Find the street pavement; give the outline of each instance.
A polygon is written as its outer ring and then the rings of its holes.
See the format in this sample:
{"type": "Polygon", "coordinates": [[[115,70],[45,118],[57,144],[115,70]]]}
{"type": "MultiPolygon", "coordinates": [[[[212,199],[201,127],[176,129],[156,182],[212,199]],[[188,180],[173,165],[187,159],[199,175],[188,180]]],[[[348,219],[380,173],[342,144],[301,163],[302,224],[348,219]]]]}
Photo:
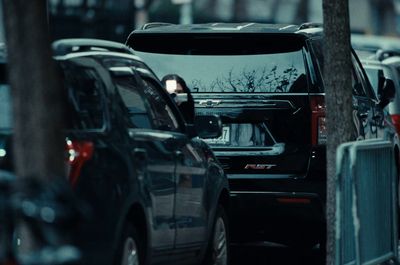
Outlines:
{"type": "Polygon", "coordinates": [[[311,250],[300,250],[291,248],[283,247],[255,247],[253,246],[243,247],[231,246],[231,265],[279,265],[325,265],[324,255],[320,251],[315,249],[311,250]]]}

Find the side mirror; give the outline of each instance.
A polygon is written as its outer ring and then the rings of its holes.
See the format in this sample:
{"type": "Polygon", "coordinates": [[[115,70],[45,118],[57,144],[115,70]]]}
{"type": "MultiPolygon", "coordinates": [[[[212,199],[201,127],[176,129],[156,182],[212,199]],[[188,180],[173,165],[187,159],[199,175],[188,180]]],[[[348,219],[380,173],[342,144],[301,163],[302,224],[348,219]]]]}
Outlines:
{"type": "Polygon", "coordinates": [[[203,116],[196,116],[195,118],[194,125],[198,134],[199,137],[205,139],[214,138],[218,138],[222,133],[222,123],[220,117],[216,115],[205,115],[203,116]]]}
{"type": "Polygon", "coordinates": [[[393,80],[389,79],[386,79],[382,77],[379,81],[378,92],[379,106],[383,108],[387,106],[390,102],[394,100],[395,95],[396,91],[395,90],[395,86],[393,80]]]}

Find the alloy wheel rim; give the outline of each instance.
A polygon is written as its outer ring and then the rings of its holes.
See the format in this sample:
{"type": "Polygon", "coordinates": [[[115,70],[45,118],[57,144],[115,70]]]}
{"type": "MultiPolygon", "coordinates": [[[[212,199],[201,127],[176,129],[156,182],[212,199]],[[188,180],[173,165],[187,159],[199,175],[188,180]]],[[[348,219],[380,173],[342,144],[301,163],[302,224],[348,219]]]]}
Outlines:
{"type": "Polygon", "coordinates": [[[139,260],[137,247],[136,243],[134,239],[130,237],[128,237],[125,241],[123,251],[123,253],[121,265],[139,265],[139,260]]]}
{"type": "Polygon", "coordinates": [[[227,265],[227,250],[226,229],[224,221],[222,217],[218,217],[215,227],[215,230],[213,243],[214,261],[214,265],[227,265]]]}

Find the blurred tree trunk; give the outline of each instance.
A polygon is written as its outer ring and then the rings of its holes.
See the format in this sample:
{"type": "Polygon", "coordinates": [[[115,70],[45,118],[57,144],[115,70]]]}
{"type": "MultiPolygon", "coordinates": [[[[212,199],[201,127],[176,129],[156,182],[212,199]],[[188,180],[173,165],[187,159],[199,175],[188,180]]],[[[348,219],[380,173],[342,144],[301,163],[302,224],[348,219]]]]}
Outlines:
{"type": "Polygon", "coordinates": [[[325,59],[324,72],[326,108],[327,136],[327,203],[326,207],[327,215],[327,265],[335,265],[335,217],[336,167],[336,149],[341,143],[351,141],[351,137],[353,128],[352,116],[352,87],[351,64],[350,39],[349,11],[348,0],[323,0],[324,42],[324,55],[325,59]]]}
{"type": "MultiPolygon", "coordinates": [[[[48,181],[55,177],[60,177],[65,174],[64,155],[64,142],[62,133],[63,121],[63,107],[58,73],[52,59],[48,32],[46,0],[27,1],[23,0],[3,0],[3,6],[8,59],[8,76],[11,87],[13,102],[13,153],[15,172],[17,178],[26,182],[29,178],[43,182],[48,181]]],[[[17,229],[22,243],[19,251],[25,254],[29,253],[38,247],[34,237],[25,223],[20,223],[17,229]]]]}
{"type": "Polygon", "coordinates": [[[243,21],[248,19],[247,12],[247,4],[248,4],[246,0],[234,0],[233,11],[233,18],[235,22],[243,22],[243,21]]]}
{"type": "Polygon", "coordinates": [[[59,75],[52,57],[47,21],[46,7],[47,1],[43,0],[28,1],[24,0],[3,0],[8,61],[9,79],[12,90],[14,123],[14,139],[13,144],[15,172],[19,178],[36,178],[44,180],[48,180],[56,176],[61,176],[65,175],[64,154],[64,141],[62,133],[63,125],[63,102],[62,91],[59,80],[59,75]]]}
{"type": "Polygon", "coordinates": [[[299,0],[297,7],[295,21],[296,24],[300,24],[308,21],[308,14],[309,0],[299,0]]]}

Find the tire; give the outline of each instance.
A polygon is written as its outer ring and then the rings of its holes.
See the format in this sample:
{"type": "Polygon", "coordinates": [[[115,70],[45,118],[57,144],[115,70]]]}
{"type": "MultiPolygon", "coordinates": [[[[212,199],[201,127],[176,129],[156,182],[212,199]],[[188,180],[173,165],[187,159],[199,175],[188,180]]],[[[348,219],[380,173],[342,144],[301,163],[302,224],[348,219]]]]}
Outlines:
{"type": "Polygon", "coordinates": [[[206,254],[203,265],[229,265],[229,238],[227,217],[224,208],[220,205],[219,205],[216,212],[215,219],[213,224],[212,233],[209,240],[206,254]]]}
{"type": "Polygon", "coordinates": [[[139,237],[137,231],[134,227],[130,225],[126,225],[123,230],[121,238],[119,243],[115,265],[143,265],[144,255],[142,242],[139,237]]]}

